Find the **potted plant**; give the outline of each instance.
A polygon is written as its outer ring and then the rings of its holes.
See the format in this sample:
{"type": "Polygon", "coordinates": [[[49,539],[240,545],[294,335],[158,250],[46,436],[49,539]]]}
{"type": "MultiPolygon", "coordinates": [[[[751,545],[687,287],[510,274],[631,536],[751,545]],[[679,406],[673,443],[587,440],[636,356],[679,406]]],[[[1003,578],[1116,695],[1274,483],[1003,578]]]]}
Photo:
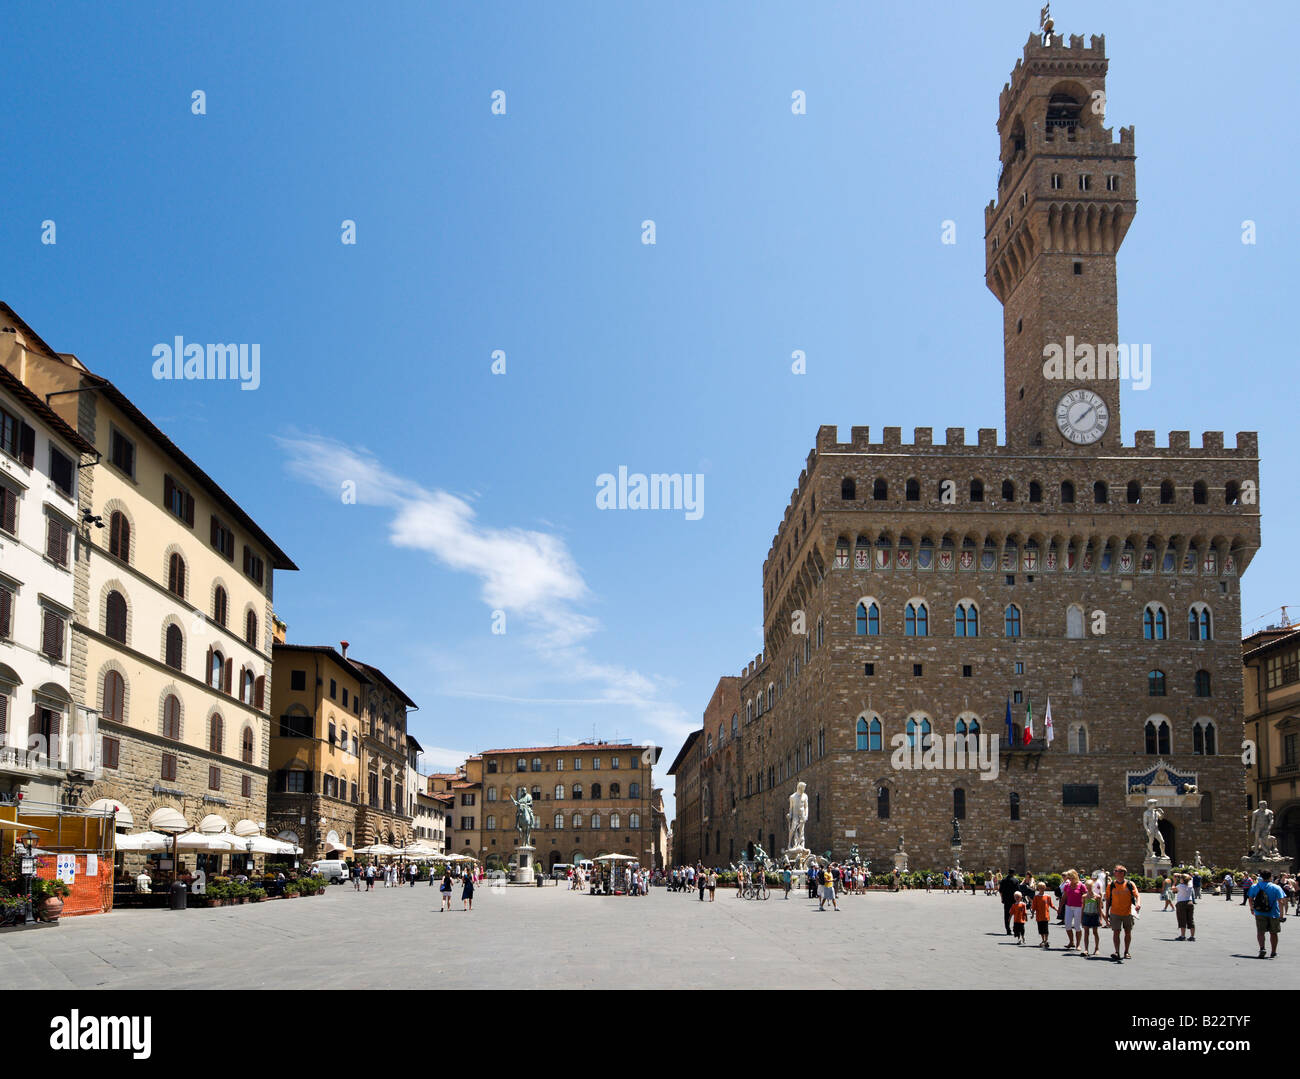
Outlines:
{"type": "Polygon", "coordinates": [[[267,897],[267,893],[265,889],[260,887],[253,887],[249,889],[249,898],[252,902],[257,903],[265,901],[267,897]]]}
{"type": "Polygon", "coordinates": [[[31,881],[31,894],[42,921],[57,922],[64,908],[63,899],[69,895],[71,890],[66,883],[58,879],[46,880],[37,878],[31,881]]]}

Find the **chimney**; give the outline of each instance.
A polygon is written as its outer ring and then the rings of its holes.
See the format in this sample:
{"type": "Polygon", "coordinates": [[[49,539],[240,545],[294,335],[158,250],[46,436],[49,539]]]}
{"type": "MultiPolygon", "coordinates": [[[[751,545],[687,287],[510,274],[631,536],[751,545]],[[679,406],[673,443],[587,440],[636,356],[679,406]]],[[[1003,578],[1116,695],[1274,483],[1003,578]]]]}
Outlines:
{"type": "Polygon", "coordinates": [[[342,657],[345,659],[347,658],[347,650],[349,645],[349,641],[341,641],[340,644],[342,657]]]}

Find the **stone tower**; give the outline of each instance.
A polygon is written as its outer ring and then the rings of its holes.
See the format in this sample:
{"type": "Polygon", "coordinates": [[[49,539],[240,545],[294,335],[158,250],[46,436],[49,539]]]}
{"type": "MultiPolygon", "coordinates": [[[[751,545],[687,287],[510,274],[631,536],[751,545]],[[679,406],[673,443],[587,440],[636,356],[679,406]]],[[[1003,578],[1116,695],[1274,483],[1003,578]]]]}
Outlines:
{"type": "Polygon", "coordinates": [[[1004,306],[1005,410],[1008,445],[1018,447],[1080,448],[1090,452],[1120,445],[1116,256],[1136,209],[1133,128],[1121,129],[1118,144],[1104,125],[1107,63],[1103,36],[1094,35],[1086,48],[1081,35],[1071,36],[1069,45],[1050,33],[1031,36],[1000,98],[998,123],[1001,166],[996,199],[986,209],[986,283],[1004,306]],[[1045,370],[1045,350],[1078,346],[1062,356],[1061,371],[1045,370]]]}

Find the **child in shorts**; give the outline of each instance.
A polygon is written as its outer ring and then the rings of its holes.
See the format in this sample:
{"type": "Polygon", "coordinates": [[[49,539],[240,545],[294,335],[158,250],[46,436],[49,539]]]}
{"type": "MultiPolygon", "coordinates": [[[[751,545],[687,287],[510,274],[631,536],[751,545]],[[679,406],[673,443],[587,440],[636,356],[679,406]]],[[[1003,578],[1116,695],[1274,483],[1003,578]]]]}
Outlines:
{"type": "Polygon", "coordinates": [[[1037,885],[1037,893],[1033,896],[1032,904],[1040,935],[1040,947],[1049,949],[1049,930],[1051,919],[1051,914],[1056,908],[1051,896],[1047,891],[1045,882],[1039,881],[1037,885]]]}
{"type": "Polygon", "coordinates": [[[1021,892],[1015,892],[1015,900],[1011,908],[1015,943],[1019,945],[1024,943],[1028,910],[1021,892]]]}

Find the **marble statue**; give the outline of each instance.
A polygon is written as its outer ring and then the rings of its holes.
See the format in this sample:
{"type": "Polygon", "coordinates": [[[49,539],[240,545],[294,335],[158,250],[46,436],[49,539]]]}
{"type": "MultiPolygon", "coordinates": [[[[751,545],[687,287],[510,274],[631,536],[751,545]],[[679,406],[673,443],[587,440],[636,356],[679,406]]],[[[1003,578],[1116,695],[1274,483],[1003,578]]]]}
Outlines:
{"type": "Polygon", "coordinates": [[[1198,869],[1198,870],[1203,868],[1201,857],[1199,850],[1195,852],[1194,864],[1194,868],[1198,869]]]}
{"type": "Polygon", "coordinates": [[[957,846],[961,846],[961,838],[958,818],[954,816],[951,821],[953,828],[953,833],[951,841],[951,845],[957,846]]]}
{"type": "Polygon", "coordinates": [[[1274,821],[1274,813],[1268,806],[1267,801],[1260,800],[1251,816],[1251,827],[1253,838],[1251,849],[1251,857],[1262,857],[1269,853],[1272,828],[1274,821]]]}
{"type": "Polygon", "coordinates": [[[788,848],[793,849],[802,849],[804,845],[804,833],[809,811],[809,801],[806,792],[806,782],[800,781],[790,797],[788,815],[789,837],[788,848]]]}
{"type": "Polygon", "coordinates": [[[1158,807],[1156,798],[1149,798],[1146,803],[1146,807],[1142,819],[1146,840],[1145,850],[1149,856],[1154,842],[1157,858],[1167,858],[1164,841],[1159,829],[1159,823],[1163,816],[1162,810],[1158,807]]]}

